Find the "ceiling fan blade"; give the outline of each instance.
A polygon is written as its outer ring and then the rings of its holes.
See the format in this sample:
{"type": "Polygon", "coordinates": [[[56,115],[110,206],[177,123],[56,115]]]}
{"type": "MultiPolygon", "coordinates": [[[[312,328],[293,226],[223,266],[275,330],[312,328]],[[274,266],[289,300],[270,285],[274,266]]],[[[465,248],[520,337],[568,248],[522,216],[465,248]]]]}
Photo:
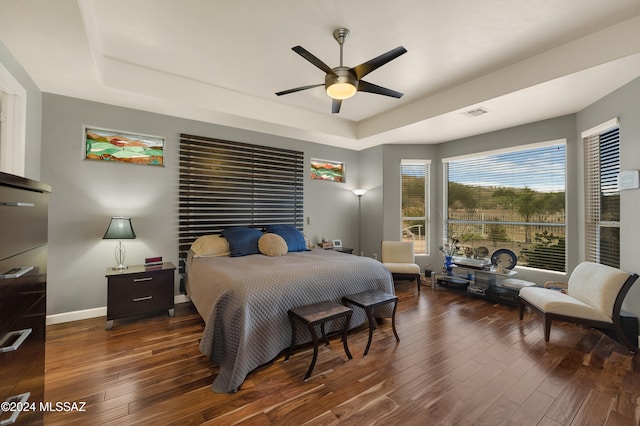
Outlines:
{"type": "Polygon", "coordinates": [[[280,96],[296,92],[313,88],[321,86],[325,86],[324,85],[322,82],[321,84],[317,84],[304,86],[290,89],[274,93],[278,96],[280,96]]]}
{"type": "Polygon", "coordinates": [[[340,112],[340,108],[341,106],[342,100],[338,99],[333,99],[332,104],[332,113],[336,114],[340,112]]]}
{"type": "Polygon", "coordinates": [[[394,49],[366,62],[356,66],[351,69],[354,73],[358,79],[360,79],[381,66],[402,55],[408,51],[403,47],[401,46],[394,49]]]}
{"type": "Polygon", "coordinates": [[[360,79],[357,90],[362,92],[366,92],[376,94],[397,98],[403,97],[403,93],[399,92],[380,86],[361,80],[360,79]]]}
{"type": "Polygon", "coordinates": [[[296,46],[291,49],[321,70],[328,74],[335,74],[335,72],[327,65],[322,61],[302,47],[300,46],[296,46]]]}

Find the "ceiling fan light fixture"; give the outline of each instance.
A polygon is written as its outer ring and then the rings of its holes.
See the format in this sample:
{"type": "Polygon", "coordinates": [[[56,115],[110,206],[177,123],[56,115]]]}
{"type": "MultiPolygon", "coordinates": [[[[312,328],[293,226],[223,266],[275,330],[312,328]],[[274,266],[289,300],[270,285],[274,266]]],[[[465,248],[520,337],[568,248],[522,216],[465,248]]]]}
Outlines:
{"type": "MultiPolygon", "coordinates": [[[[327,95],[333,99],[331,113],[335,114],[340,112],[340,108],[343,100],[353,97],[358,91],[398,98],[403,97],[402,93],[362,80],[363,77],[382,66],[407,52],[405,48],[400,46],[359,65],[351,68],[343,66],[343,48],[345,39],[349,37],[350,31],[345,28],[334,29],[333,35],[340,47],[340,66],[332,68],[301,46],[294,46],[292,50],[316,67],[325,73],[325,80],[324,84],[327,95]]],[[[314,88],[323,85],[319,83],[294,88],[274,93],[278,96],[285,95],[314,88]]]]}
{"type": "Polygon", "coordinates": [[[355,75],[353,75],[347,67],[338,67],[333,69],[334,74],[327,74],[325,78],[325,86],[327,95],[333,99],[344,100],[352,97],[357,93],[358,81],[355,75]]]}
{"type": "Polygon", "coordinates": [[[334,99],[342,100],[350,98],[356,94],[357,90],[352,84],[348,83],[335,83],[327,87],[326,92],[328,96],[334,99]]]}

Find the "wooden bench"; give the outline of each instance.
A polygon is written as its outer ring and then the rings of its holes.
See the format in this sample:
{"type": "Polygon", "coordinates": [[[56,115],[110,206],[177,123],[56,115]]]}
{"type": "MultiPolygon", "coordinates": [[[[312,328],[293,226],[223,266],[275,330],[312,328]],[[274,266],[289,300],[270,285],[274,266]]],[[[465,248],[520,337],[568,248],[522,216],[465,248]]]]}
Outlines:
{"type": "Polygon", "coordinates": [[[288,311],[288,315],[292,326],[292,337],[290,346],[284,361],[287,362],[293,350],[296,337],[296,320],[307,326],[312,338],[314,349],[312,361],[304,377],[305,381],[309,379],[316,363],[318,352],[318,337],[315,329],[316,325],[320,325],[322,338],[326,345],[330,345],[325,333],[325,323],[332,320],[345,317],[345,324],[343,329],[342,338],[344,349],[348,359],[352,359],[347,342],[347,337],[351,315],[353,313],[352,309],[333,301],[325,301],[317,303],[294,308],[288,311]]]}
{"type": "Polygon", "coordinates": [[[392,329],[396,339],[396,341],[400,341],[399,337],[396,330],[395,321],[395,315],[398,301],[398,297],[394,295],[375,290],[371,290],[343,297],[343,303],[357,306],[365,310],[368,319],[369,331],[369,335],[368,342],[363,355],[366,356],[369,350],[372,340],[373,333],[376,328],[375,321],[373,315],[373,309],[378,306],[384,305],[389,303],[393,303],[392,322],[392,329]]]}

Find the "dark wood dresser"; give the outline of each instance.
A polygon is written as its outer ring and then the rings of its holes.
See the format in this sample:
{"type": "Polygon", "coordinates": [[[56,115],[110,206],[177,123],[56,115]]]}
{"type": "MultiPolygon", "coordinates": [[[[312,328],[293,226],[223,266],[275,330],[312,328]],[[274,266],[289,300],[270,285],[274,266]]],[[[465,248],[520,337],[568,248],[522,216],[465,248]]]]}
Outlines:
{"type": "Polygon", "coordinates": [[[48,199],[51,188],[46,184],[0,172],[0,402],[9,401],[0,412],[0,424],[43,424],[43,413],[40,409],[40,402],[44,402],[44,380],[47,250],[48,199]],[[3,410],[8,407],[23,409],[12,411],[3,410]]]}

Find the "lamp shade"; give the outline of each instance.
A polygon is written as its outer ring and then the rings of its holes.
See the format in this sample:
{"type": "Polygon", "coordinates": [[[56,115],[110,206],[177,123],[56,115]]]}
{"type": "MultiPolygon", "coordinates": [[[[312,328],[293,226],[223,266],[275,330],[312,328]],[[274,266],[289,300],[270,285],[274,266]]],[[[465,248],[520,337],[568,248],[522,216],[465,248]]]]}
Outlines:
{"type": "Polygon", "coordinates": [[[103,239],[135,239],[136,235],[132,227],[131,221],[131,217],[112,217],[108,228],[103,237],[103,239]]]}
{"type": "Polygon", "coordinates": [[[366,189],[353,189],[352,191],[355,195],[360,197],[361,196],[365,195],[367,191],[366,189]]]}

